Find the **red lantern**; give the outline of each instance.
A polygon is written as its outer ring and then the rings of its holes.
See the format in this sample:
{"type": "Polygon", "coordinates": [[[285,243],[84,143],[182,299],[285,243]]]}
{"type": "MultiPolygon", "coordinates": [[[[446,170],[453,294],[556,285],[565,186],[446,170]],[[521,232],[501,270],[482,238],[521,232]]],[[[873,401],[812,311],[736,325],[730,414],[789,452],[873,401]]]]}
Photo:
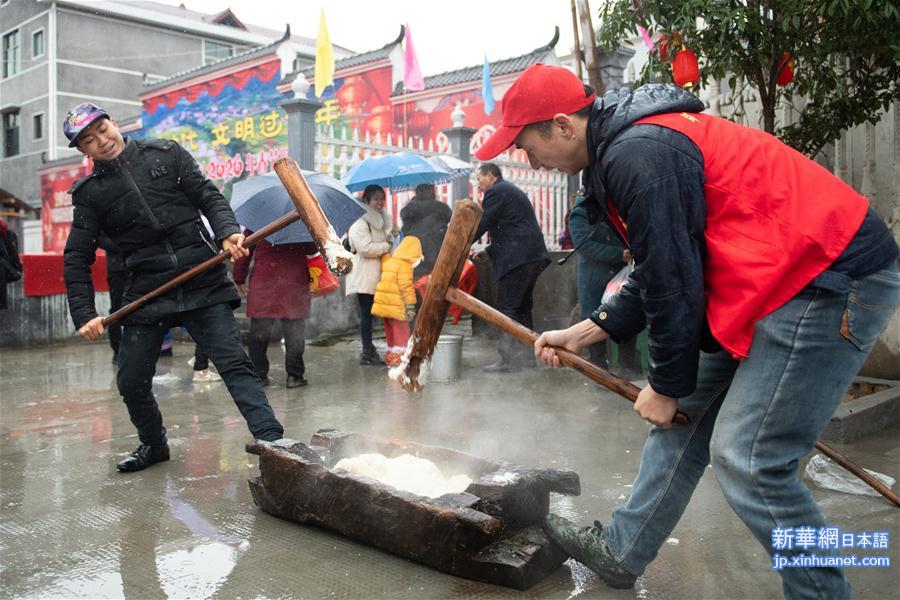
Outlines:
{"type": "Polygon", "coordinates": [[[425,137],[429,132],[431,125],[429,114],[416,108],[412,114],[408,116],[408,124],[407,129],[410,135],[417,137],[425,137]]]}
{"type": "Polygon", "coordinates": [[[346,107],[364,107],[369,98],[369,91],[360,77],[356,76],[346,78],[342,86],[337,90],[336,95],[342,110],[346,107]]]}
{"type": "Polygon", "coordinates": [[[372,135],[385,135],[391,131],[393,127],[393,121],[390,107],[381,105],[373,109],[369,117],[366,119],[364,127],[372,135]]]}
{"type": "Polygon", "coordinates": [[[362,125],[363,110],[360,106],[347,106],[341,110],[341,116],[346,119],[352,128],[357,129],[362,125]]]}
{"type": "Polygon", "coordinates": [[[675,84],[681,87],[690,87],[699,82],[699,70],[698,61],[695,53],[687,48],[683,48],[676,56],[672,64],[673,75],[675,84]]]}
{"type": "Polygon", "coordinates": [[[777,75],[776,84],[780,86],[785,86],[792,82],[794,78],[794,69],[793,69],[795,61],[793,60],[788,52],[785,51],[777,66],[777,75]]]}
{"type": "Polygon", "coordinates": [[[403,103],[394,103],[392,106],[393,115],[393,119],[395,124],[401,125],[407,117],[407,115],[413,111],[413,105],[407,105],[403,103]]]}

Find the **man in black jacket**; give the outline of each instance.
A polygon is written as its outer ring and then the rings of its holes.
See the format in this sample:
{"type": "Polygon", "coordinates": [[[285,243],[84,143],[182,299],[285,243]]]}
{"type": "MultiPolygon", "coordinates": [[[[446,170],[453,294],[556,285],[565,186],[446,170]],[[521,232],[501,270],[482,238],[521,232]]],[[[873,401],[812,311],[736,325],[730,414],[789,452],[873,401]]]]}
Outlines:
{"type": "MultiPolygon", "coordinates": [[[[73,186],[74,223],[64,253],[65,274],[70,312],[82,338],[93,341],[105,330],[95,308],[91,269],[101,234],[105,234],[123,253],[129,277],[123,300],[126,304],[217,254],[217,243],[235,259],[248,254],[240,230],[228,203],[211,181],[205,178],[191,155],[169,139],[140,141],[122,137],[116,122],[97,106],[86,102],[69,110],[63,129],[72,146],[94,159],[93,173],[73,186]],[[207,217],[216,236],[213,240],[200,220],[201,213],[207,217]]],[[[283,429],[273,413],[251,363],[241,346],[237,325],[232,310],[241,303],[223,265],[219,265],[150,302],[125,318],[118,358],[117,384],[142,444],[116,467],[121,471],[136,471],[169,459],[166,431],[151,386],[162,338],[170,326],[183,325],[215,363],[254,438],[272,442],[283,437],[283,429]]]]}
{"type": "MultiPolygon", "coordinates": [[[[494,277],[497,283],[496,308],[506,315],[533,330],[533,291],[538,278],[550,261],[543,237],[530,201],[523,191],[503,179],[501,170],[495,163],[484,163],[475,171],[479,188],[483,193],[482,207],[484,212],[475,236],[476,240],[488,232],[491,243],[486,250],[492,261],[494,277]]],[[[511,336],[502,333],[498,344],[499,360],[483,369],[488,372],[510,372],[534,365],[534,358],[529,349],[521,345],[511,336]]]]}

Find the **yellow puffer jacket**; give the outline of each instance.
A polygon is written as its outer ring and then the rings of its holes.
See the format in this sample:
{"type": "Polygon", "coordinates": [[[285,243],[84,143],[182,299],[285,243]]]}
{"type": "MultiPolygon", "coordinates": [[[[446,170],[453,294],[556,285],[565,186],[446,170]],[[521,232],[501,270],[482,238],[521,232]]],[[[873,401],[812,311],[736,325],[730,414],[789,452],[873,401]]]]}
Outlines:
{"type": "Polygon", "coordinates": [[[416,305],[416,296],[413,284],[413,268],[423,257],[422,249],[420,240],[414,236],[405,236],[392,255],[385,255],[382,259],[381,277],[376,289],[372,311],[372,315],[402,321],[408,321],[406,314],[405,305],[416,305]]]}

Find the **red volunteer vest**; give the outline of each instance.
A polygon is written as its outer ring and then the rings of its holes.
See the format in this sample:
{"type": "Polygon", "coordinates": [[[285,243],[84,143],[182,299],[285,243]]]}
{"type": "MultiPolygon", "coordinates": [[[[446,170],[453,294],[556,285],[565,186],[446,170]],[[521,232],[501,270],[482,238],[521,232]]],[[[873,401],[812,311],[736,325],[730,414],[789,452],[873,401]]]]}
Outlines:
{"type": "MultiPolygon", "coordinates": [[[[635,124],[655,124],[683,133],[698,146],[704,158],[705,188],[707,211],[705,236],[707,253],[705,263],[706,313],[713,336],[736,358],[745,358],[749,355],[755,323],[782,306],[833,262],[847,246],[861,225],[868,208],[867,200],[825,169],[767,133],[708,115],[692,113],[670,113],[642,119],[635,124]]],[[[620,218],[614,225],[620,233],[626,230],[620,218]]],[[[619,213],[611,213],[611,220],[615,221],[619,213]]]]}

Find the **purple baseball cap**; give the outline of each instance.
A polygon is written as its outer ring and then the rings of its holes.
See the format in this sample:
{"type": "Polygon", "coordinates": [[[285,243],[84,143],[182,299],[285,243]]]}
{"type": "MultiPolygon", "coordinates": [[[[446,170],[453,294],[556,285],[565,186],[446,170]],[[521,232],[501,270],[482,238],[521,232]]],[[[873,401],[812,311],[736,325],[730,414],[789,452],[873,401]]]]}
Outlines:
{"type": "Polygon", "coordinates": [[[76,147],[78,137],[82,131],[98,118],[109,118],[109,115],[101,107],[89,102],[85,102],[70,109],[65,118],[63,125],[64,134],[70,140],[69,147],[76,147]]]}

